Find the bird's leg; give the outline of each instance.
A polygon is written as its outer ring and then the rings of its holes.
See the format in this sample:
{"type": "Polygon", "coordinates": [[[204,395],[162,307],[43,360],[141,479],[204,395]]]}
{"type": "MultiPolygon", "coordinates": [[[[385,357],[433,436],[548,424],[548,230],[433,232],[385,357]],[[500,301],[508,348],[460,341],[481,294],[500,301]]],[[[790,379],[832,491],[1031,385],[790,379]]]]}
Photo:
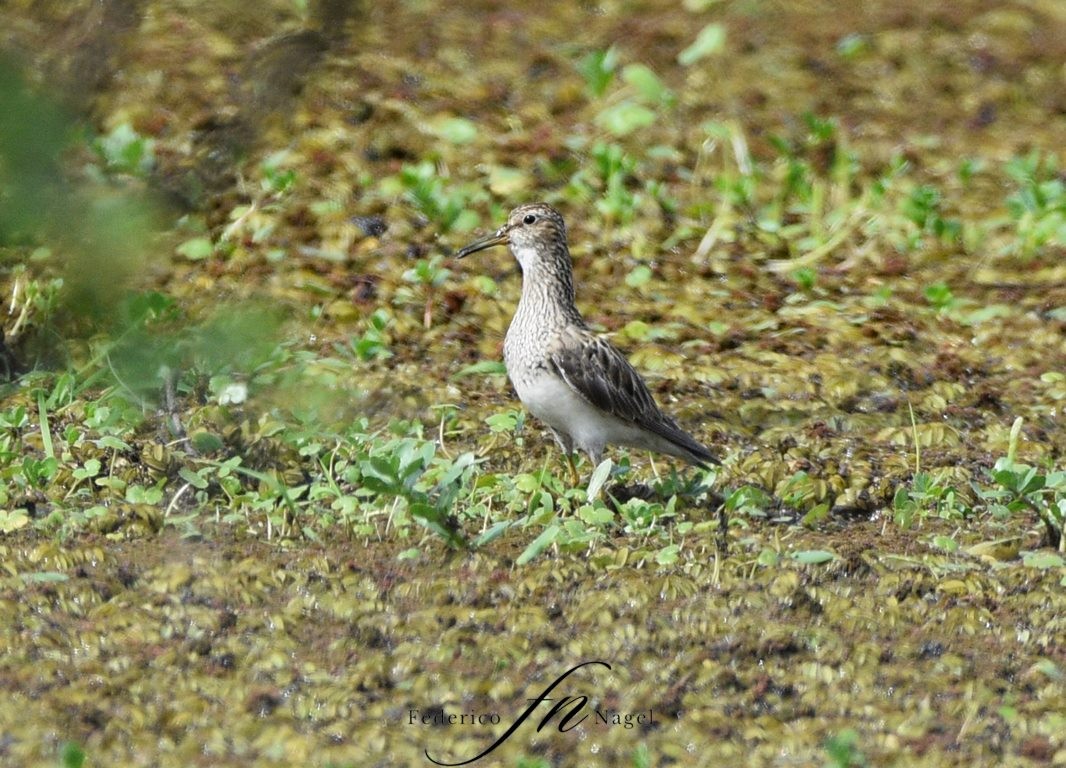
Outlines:
{"type": "Polygon", "coordinates": [[[653,454],[649,453],[649,460],[652,471],[654,476],[656,480],[660,480],[661,478],[660,474],[657,468],[655,463],[653,454]]]}
{"type": "Polygon", "coordinates": [[[577,470],[573,452],[567,452],[566,455],[568,465],[570,470],[572,485],[576,488],[580,483],[580,477],[577,470]]]}
{"type": "Polygon", "coordinates": [[[580,481],[580,477],[576,469],[573,455],[574,451],[573,440],[570,435],[551,428],[552,435],[560,449],[566,457],[570,472],[573,486],[577,487],[580,481]]]}

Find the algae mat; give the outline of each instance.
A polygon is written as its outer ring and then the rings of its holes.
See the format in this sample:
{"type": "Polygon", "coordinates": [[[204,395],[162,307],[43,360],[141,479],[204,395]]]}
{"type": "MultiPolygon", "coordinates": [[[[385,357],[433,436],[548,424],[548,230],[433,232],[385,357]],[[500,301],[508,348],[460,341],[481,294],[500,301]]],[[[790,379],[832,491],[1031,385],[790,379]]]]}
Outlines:
{"type": "Polygon", "coordinates": [[[831,535],[844,556],[828,566],[759,567],[750,557],[711,558],[682,569],[637,568],[622,552],[598,553],[587,560],[547,560],[516,571],[504,555],[452,555],[415,565],[400,565],[386,546],[355,555],[348,547],[298,546],[285,551],[254,542],[181,540],[172,535],[121,544],[85,541],[69,548],[26,541],[2,545],[6,576],[0,606],[3,750],[8,765],[43,764],[66,738],[83,743],[93,764],[158,765],[414,765],[467,760],[488,748],[554,680],[585,660],[608,663],[576,670],[549,695],[589,698],[567,723],[570,705],[550,719],[551,704],[542,703],[508,740],[475,764],[512,766],[536,756],[558,765],[808,765],[826,762],[826,742],[851,729],[870,764],[944,765],[1039,764],[1051,761],[1063,727],[1063,596],[1059,579],[1015,566],[939,557],[907,536],[884,536],[876,525],[863,522],[831,535]],[[499,723],[440,725],[444,715],[499,718],[499,723]],[[66,573],[61,582],[39,574],[66,573]]]}

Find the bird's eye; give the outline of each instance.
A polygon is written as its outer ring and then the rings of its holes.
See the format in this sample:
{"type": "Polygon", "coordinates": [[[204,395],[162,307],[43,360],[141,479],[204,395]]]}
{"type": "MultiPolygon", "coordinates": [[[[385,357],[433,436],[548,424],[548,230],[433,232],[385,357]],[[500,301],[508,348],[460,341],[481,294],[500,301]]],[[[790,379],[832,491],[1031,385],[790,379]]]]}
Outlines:
{"type": "Polygon", "coordinates": [[[523,224],[530,225],[536,222],[537,218],[535,214],[527,214],[523,220],[523,224]]]}

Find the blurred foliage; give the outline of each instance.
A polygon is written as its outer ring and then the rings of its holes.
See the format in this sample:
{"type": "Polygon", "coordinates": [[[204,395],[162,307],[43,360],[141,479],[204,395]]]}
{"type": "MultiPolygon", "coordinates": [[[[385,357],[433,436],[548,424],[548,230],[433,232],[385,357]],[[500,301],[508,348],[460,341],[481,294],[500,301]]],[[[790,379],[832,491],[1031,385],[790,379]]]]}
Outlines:
{"type": "MultiPolygon", "coordinates": [[[[150,236],[159,225],[158,210],[143,196],[106,183],[79,180],[61,160],[81,138],[82,128],[44,95],[24,81],[19,67],[9,58],[0,59],[0,115],[0,245],[48,243],[63,262],[64,306],[75,316],[104,318],[130,281],[150,264],[152,251],[150,236]]],[[[131,162],[140,169],[147,157],[145,148],[118,136],[99,145],[111,148],[112,158],[120,168],[131,162]]]]}
{"type": "Polygon", "coordinates": [[[252,371],[271,358],[277,348],[279,327],[283,317],[277,308],[254,304],[230,305],[195,323],[184,316],[174,300],[157,291],[129,295],[118,305],[114,324],[110,334],[98,341],[94,354],[104,359],[122,390],[139,401],[157,404],[161,399],[168,376],[228,376],[252,371]]]}
{"type": "MultiPolygon", "coordinates": [[[[188,318],[172,297],[157,291],[134,292],[129,289],[146,275],[160,253],[158,233],[164,219],[141,181],[121,177],[144,177],[154,166],[154,142],[138,135],[127,123],[87,142],[102,165],[84,167],[92,173],[74,174],[71,161],[84,141],[85,129],[37,89],[30,87],[11,60],[0,60],[0,101],[10,105],[0,116],[0,245],[11,247],[48,244],[36,250],[42,267],[54,262],[59,277],[48,283],[26,276],[15,296],[27,309],[22,322],[50,327],[46,339],[61,346],[74,335],[92,340],[94,361],[103,362],[121,390],[139,402],[160,403],[168,376],[191,372],[213,377],[253,369],[275,351],[281,315],[277,308],[229,303],[199,319],[188,318]]],[[[284,191],[292,182],[292,172],[274,171],[274,165],[267,165],[268,192],[284,191]]],[[[24,329],[17,320],[8,335],[16,338],[24,329]]]]}

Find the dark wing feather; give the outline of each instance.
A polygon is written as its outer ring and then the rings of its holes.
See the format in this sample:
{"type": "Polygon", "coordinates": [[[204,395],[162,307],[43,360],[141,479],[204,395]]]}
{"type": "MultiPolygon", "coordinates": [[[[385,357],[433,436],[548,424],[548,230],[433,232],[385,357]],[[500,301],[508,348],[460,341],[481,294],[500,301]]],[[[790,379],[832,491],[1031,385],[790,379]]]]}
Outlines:
{"type": "Polygon", "coordinates": [[[584,331],[579,339],[566,339],[555,347],[548,358],[567,385],[592,405],[623,420],[648,430],[686,450],[704,462],[717,462],[707,449],[684,431],[668,416],[660,410],[643,380],[621,352],[604,339],[584,331]]]}

